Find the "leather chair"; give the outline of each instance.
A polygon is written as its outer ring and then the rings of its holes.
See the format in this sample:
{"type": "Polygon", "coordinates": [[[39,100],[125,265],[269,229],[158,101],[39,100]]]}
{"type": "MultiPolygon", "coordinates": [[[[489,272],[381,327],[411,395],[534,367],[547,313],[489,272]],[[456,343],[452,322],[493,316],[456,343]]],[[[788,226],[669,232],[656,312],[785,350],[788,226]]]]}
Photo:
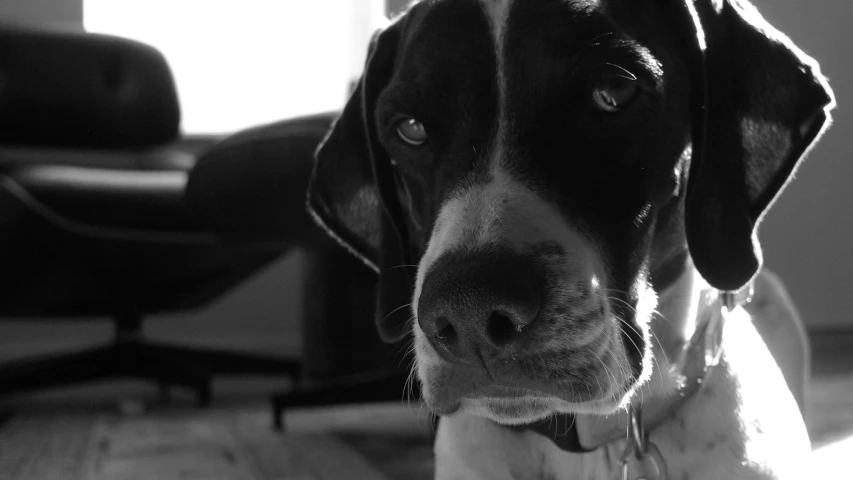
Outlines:
{"type": "MultiPolygon", "coordinates": [[[[190,175],[186,195],[187,207],[208,229],[217,233],[224,243],[236,248],[269,243],[299,250],[304,257],[303,338],[302,377],[294,388],[275,394],[272,400],[275,426],[280,429],[284,410],[290,408],[401,400],[405,398],[406,380],[411,359],[406,353],[404,344],[390,345],[383,344],[374,328],[375,274],[326,235],[310,217],[305,208],[305,193],[312,168],[314,151],[328,131],[336,113],[325,113],[286,120],[256,127],[231,136],[201,155],[190,175]]],[[[418,396],[414,381],[412,395],[418,396]]]]}
{"type": "Polygon", "coordinates": [[[210,402],[212,376],[219,374],[267,374],[297,377],[301,364],[292,360],[147,341],[141,330],[147,315],[189,310],[204,306],[288,251],[280,244],[225,245],[188,211],[183,200],[188,174],[197,160],[192,154],[177,148],[180,115],[174,83],[165,60],[156,50],[136,42],[104,35],[36,30],[8,25],[0,27],[0,267],[0,320],[7,318],[44,322],[77,321],[82,317],[104,317],[115,325],[115,342],[96,348],[0,364],[0,394],[124,376],[147,378],[164,386],[179,385],[195,389],[200,405],[210,402]]]}

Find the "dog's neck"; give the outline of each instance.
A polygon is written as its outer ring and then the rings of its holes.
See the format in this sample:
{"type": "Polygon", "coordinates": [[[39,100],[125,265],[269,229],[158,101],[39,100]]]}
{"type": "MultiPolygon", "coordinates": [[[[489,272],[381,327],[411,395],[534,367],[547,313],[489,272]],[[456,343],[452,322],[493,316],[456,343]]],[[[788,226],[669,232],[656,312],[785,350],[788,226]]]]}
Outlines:
{"type": "Polygon", "coordinates": [[[660,292],[656,312],[649,321],[649,328],[651,333],[652,367],[653,371],[649,380],[644,386],[645,394],[668,396],[674,392],[677,373],[670,371],[682,352],[683,347],[693,336],[700,321],[708,315],[717,313],[712,308],[719,308],[717,291],[708,285],[698,273],[689,258],[682,272],[676,279],[660,292]]]}
{"type": "MultiPolygon", "coordinates": [[[[650,415],[647,426],[652,427],[679,405],[681,400],[689,397],[689,390],[684,390],[685,382],[701,383],[702,369],[696,370],[696,362],[704,361],[705,351],[695,349],[685,350],[685,346],[696,340],[697,329],[714,316],[720,316],[721,303],[717,292],[702,279],[689,260],[681,273],[660,294],[656,313],[650,321],[652,358],[650,367],[651,375],[632,395],[629,400],[630,404],[637,408],[643,407],[650,415]]],[[[627,414],[623,409],[613,415],[605,417],[579,414],[575,419],[579,444],[586,449],[593,449],[603,444],[624,436],[627,414]]],[[[704,335],[700,330],[697,335],[704,335]]]]}

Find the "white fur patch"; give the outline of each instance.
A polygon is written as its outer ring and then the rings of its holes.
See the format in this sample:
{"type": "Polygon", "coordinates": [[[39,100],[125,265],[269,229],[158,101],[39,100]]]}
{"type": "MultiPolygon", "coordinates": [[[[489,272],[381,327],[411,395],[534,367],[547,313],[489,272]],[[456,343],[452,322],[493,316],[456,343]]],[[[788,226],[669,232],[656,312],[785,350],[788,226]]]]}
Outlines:
{"type": "Polygon", "coordinates": [[[576,273],[572,276],[579,280],[604,287],[604,269],[599,257],[587,240],[571,229],[556,208],[529,189],[516,181],[500,167],[492,168],[492,179],[488,183],[475,185],[463,191],[457,192],[440,208],[427,248],[419,263],[412,306],[413,312],[417,316],[418,301],[426,275],[432,265],[445,253],[452,250],[471,250],[490,244],[497,244],[516,249],[545,242],[556,242],[568,253],[564,268],[576,273]]]}
{"type": "MultiPolygon", "coordinates": [[[[589,345],[603,367],[599,400],[571,404],[555,398],[533,397],[524,400],[530,408],[501,405],[504,411],[518,410],[519,414],[496,419],[495,411],[502,408],[490,408],[491,399],[464,399],[462,408],[505,423],[523,419],[525,411],[533,412],[548,403],[549,410],[608,413],[618,408],[627,393],[622,391],[630,370],[627,351],[620,338],[620,321],[610,312],[604,263],[594,245],[571,226],[555,206],[512,176],[512,118],[507,99],[508,88],[505,61],[506,30],[513,0],[479,0],[491,26],[497,65],[495,74],[498,87],[498,119],[487,158],[481,159],[487,168],[488,178],[485,182],[474,182],[452,193],[440,208],[425,253],[419,262],[412,303],[414,343],[417,363],[416,368],[428,403],[436,387],[429,382],[443,369],[450,368],[428,342],[417,321],[419,301],[426,276],[437,260],[450,251],[472,251],[487,245],[498,245],[521,252],[546,243],[559,245],[565,254],[545,259],[558,277],[541,314],[550,317],[580,318],[596,312],[604,305],[604,320],[579,328],[570,335],[558,335],[538,341],[536,347],[542,351],[571,351],[589,345]],[[566,305],[571,305],[571,312],[566,314],[566,305]]],[[[654,296],[649,307],[654,308],[654,296]]]]}
{"type": "MultiPolygon", "coordinates": [[[[559,306],[571,304],[573,313],[578,317],[598,308],[603,299],[607,285],[603,261],[588,239],[576,232],[553,205],[497,167],[491,169],[491,179],[485,183],[475,184],[453,194],[440,209],[426,251],[419,263],[412,306],[417,370],[426,400],[434,395],[430,380],[443,368],[452,368],[443,361],[427,340],[417,321],[419,300],[426,277],[435,262],[449,251],[471,251],[487,245],[500,245],[518,251],[547,242],[558,244],[567,255],[555,257],[551,263],[560,278],[553,293],[543,307],[544,314],[549,315],[559,306]],[[585,293],[592,294],[583,299],[585,293]]],[[[530,405],[542,406],[544,401],[550,405],[549,411],[612,412],[621,402],[620,385],[624,385],[629,367],[625,348],[619,340],[619,320],[597,323],[573,336],[558,335],[536,344],[543,351],[562,351],[587,345],[605,336],[609,339],[601,344],[603,349],[597,355],[610,354],[609,366],[604,366],[612,383],[602,379],[602,400],[572,404],[553,398],[531,399],[530,405]]],[[[485,402],[463,400],[462,405],[464,411],[473,411],[503,423],[525,420],[521,406],[517,409],[520,414],[513,418],[497,418],[485,402]]],[[[528,408],[530,415],[540,408],[528,408]]],[[[608,310],[606,318],[612,317],[608,310]]]]}
{"type": "Polygon", "coordinates": [[[506,99],[507,93],[507,81],[504,56],[505,34],[507,22],[513,0],[481,0],[492,28],[497,67],[496,76],[498,87],[498,127],[493,146],[492,166],[502,161],[506,155],[505,148],[506,139],[509,128],[508,124],[509,118],[506,99]]]}

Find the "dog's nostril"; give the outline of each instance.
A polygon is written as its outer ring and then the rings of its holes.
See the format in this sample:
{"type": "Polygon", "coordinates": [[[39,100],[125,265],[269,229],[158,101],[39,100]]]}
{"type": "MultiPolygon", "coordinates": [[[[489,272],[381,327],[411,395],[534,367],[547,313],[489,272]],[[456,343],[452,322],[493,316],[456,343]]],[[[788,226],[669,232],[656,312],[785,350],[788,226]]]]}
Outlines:
{"type": "Polygon", "coordinates": [[[495,311],[490,315],[487,326],[489,338],[498,345],[510,342],[517,333],[520,332],[520,328],[509,317],[509,316],[501,312],[495,311]]]}
{"type": "Polygon", "coordinates": [[[449,321],[444,317],[440,317],[435,320],[436,333],[437,331],[436,338],[447,341],[448,340],[452,340],[455,336],[455,330],[449,321]]]}

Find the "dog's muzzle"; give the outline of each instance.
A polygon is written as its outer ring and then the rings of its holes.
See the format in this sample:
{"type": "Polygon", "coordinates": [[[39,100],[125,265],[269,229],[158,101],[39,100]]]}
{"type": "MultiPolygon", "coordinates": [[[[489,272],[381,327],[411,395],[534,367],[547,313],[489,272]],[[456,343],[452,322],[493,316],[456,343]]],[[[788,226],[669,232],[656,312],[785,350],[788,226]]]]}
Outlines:
{"type": "Polygon", "coordinates": [[[537,320],[542,303],[542,275],[531,260],[509,251],[461,254],[447,253],[434,264],[425,278],[418,305],[418,323],[428,340],[441,356],[451,362],[481,365],[510,354],[522,346],[527,327],[537,320]]]}

